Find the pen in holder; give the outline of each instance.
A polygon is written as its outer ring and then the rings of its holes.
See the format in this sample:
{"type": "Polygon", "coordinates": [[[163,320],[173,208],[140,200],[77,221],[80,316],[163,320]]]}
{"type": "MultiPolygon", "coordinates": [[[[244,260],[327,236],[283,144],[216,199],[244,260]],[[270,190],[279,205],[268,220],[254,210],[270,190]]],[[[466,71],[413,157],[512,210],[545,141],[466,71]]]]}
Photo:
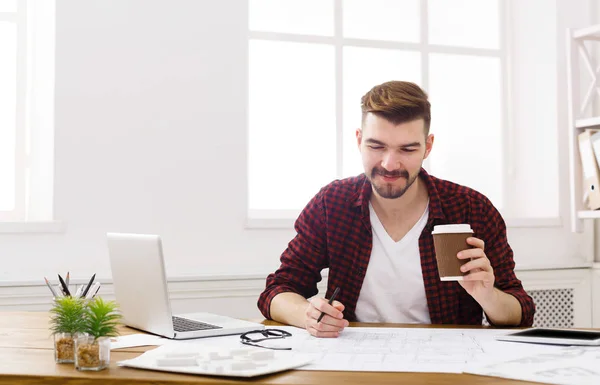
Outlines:
{"type": "Polygon", "coordinates": [[[71,296],[71,294],[66,283],[60,275],[59,273],[58,276],[61,290],[64,296],[71,296]]]}
{"type": "Polygon", "coordinates": [[[91,286],[95,278],[96,274],[94,274],[89,281],[87,285],[81,294],[81,297],[86,297],[91,286]]]}
{"type": "Polygon", "coordinates": [[[58,278],[58,284],[54,285],[44,276],[44,280],[51,293],[54,298],[67,297],[73,296],[79,298],[91,299],[95,297],[99,291],[101,286],[100,282],[94,282],[96,274],[93,274],[88,283],[78,287],[74,294],[71,291],[69,287],[70,279],[70,272],[68,272],[64,280],[60,274],[57,274],[58,278]]]}

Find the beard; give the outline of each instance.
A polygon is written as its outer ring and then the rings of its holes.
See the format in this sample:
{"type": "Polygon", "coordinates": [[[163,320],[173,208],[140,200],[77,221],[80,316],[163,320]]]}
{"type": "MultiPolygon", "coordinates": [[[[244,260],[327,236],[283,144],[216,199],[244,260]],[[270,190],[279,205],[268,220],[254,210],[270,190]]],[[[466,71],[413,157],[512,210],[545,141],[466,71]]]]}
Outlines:
{"type": "Polygon", "coordinates": [[[412,176],[405,170],[388,171],[382,168],[376,166],[372,170],[368,178],[378,195],[386,199],[396,199],[401,197],[410,187],[416,180],[419,174],[419,171],[412,176]],[[382,182],[378,184],[373,181],[378,174],[385,177],[396,177],[405,178],[407,181],[405,186],[401,187],[395,186],[391,183],[382,182]]]}

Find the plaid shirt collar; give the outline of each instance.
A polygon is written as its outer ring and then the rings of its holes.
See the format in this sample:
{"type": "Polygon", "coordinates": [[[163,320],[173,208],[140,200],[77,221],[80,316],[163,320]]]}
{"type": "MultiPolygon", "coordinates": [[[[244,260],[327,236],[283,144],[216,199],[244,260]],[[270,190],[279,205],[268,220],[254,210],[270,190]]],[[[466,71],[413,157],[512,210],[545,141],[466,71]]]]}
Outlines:
{"type": "MultiPolygon", "coordinates": [[[[429,214],[428,225],[433,223],[434,220],[439,220],[439,223],[446,223],[446,218],[438,191],[432,179],[433,177],[429,175],[425,169],[421,168],[419,176],[425,183],[429,196],[429,214]]],[[[363,221],[370,225],[369,203],[372,192],[372,186],[365,174],[362,174],[363,182],[362,186],[354,195],[350,197],[350,200],[354,202],[353,206],[361,209],[363,221]]]]}

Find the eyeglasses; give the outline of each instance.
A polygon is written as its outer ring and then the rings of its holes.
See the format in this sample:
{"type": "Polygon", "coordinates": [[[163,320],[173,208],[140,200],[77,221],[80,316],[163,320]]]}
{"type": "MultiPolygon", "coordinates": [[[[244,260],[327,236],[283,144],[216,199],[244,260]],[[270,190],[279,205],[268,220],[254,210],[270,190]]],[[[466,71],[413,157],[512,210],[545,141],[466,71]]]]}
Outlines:
{"type": "Polygon", "coordinates": [[[292,336],[292,334],[286,331],[278,329],[264,329],[260,330],[251,331],[244,333],[240,336],[241,342],[243,344],[267,349],[278,350],[293,350],[289,347],[265,346],[258,343],[269,340],[283,339],[292,336]]]}

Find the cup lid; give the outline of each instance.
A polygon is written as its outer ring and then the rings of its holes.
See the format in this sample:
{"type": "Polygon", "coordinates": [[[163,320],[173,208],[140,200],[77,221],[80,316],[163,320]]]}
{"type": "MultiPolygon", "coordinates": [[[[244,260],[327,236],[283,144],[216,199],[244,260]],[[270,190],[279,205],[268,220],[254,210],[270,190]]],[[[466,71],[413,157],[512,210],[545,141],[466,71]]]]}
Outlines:
{"type": "Polygon", "coordinates": [[[433,228],[432,234],[447,233],[473,233],[473,231],[470,226],[470,224],[449,224],[447,225],[438,225],[434,226],[434,230],[433,228]]]}

